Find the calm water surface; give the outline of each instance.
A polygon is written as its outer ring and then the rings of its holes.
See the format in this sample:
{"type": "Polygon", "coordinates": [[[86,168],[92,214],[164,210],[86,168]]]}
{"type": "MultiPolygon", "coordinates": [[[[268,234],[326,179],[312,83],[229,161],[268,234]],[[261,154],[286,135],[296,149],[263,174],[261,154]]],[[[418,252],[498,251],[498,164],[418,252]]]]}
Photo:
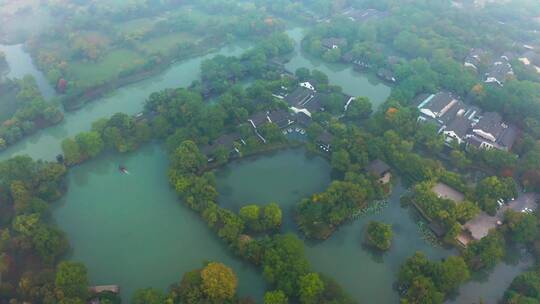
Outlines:
{"type": "Polygon", "coordinates": [[[304,36],[304,28],[296,27],[285,32],[296,41],[295,53],[290,60],[285,66],[289,71],[294,72],[299,68],[303,67],[311,69],[316,69],[325,73],[328,77],[331,84],[343,87],[343,92],[353,96],[364,96],[370,98],[374,110],[378,108],[390,95],[391,88],[386,85],[372,75],[356,72],[350,64],[332,63],[325,62],[306,53],[301,50],[301,42],[304,36]]]}
{"type": "MultiPolygon", "coordinates": [[[[68,176],[69,190],[54,212],[54,219],[67,234],[73,248],[71,259],[84,262],[88,266],[92,284],[121,284],[124,300],[137,288],[150,286],[164,289],[171,283],[179,281],[183,273],[198,267],[206,260],[222,261],[234,268],[240,279],[239,291],[242,296],[250,295],[260,300],[264,290],[264,282],[257,270],[232,257],[201,219],[181,204],[170,189],[166,178],[167,162],[164,152],[153,144],[129,155],[108,155],[73,169],[68,176]],[[117,170],[118,164],[124,164],[131,170],[131,175],[120,175],[117,170]]],[[[406,210],[399,207],[399,196],[403,189],[398,185],[394,190],[390,205],[381,214],[363,218],[343,227],[325,242],[307,243],[307,254],[315,270],[330,274],[355,298],[365,303],[396,303],[399,295],[391,288],[400,264],[417,250],[422,250],[435,260],[451,253],[446,250],[432,247],[423,241],[416,225],[417,219],[406,210]],[[373,219],[393,224],[395,237],[392,249],[384,255],[375,254],[362,246],[363,230],[367,222],[373,219]]],[[[291,212],[300,199],[312,193],[323,191],[330,182],[330,167],[324,159],[305,155],[302,149],[285,151],[232,163],[217,172],[220,203],[236,211],[244,204],[278,202],[285,212],[284,231],[296,232],[291,212]]],[[[0,154],[0,160],[14,155],[27,154],[35,158],[51,160],[60,152],[61,141],[80,132],[89,130],[93,121],[120,112],[134,114],[141,111],[148,94],[159,90],[187,85],[200,77],[200,62],[217,54],[238,55],[247,47],[223,47],[219,52],[174,64],[166,72],[141,82],[121,88],[75,112],[66,113],[64,122],[27,138],[0,154]]],[[[286,67],[293,71],[299,67],[316,68],[328,74],[331,83],[342,86],[345,92],[352,95],[369,97],[377,108],[390,94],[390,88],[375,79],[356,72],[346,65],[324,63],[301,52],[299,44],[303,36],[301,27],[287,31],[297,42],[296,52],[286,67]]],[[[474,281],[464,286],[454,303],[465,303],[476,300],[480,296],[487,300],[499,298],[511,279],[528,264],[500,264],[487,279],[474,281]]],[[[55,92],[20,46],[0,46],[6,54],[11,68],[9,77],[21,77],[27,74],[34,75],[44,95],[51,98],[55,92]]]]}
{"type": "MultiPolygon", "coordinates": [[[[389,206],[379,215],[367,216],[342,227],[329,239],[323,242],[306,242],[306,253],[314,269],[329,275],[338,281],[348,293],[361,303],[397,303],[399,299],[398,295],[392,288],[399,267],[406,258],[419,250],[425,252],[430,258],[437,259],[450,255],[450,251],[433,247],[423,240],[416,224],[417,220],[408,211],[399,206],[399,196],[405,190],[398,185],[394,190],[389,206]],[[391,251],[381,256],[362,246],[364,227],[371,219],[393,224],[394,240],[391,251]]],[[[294,208],[300,199],[314,193],[324,191],[330,182],[330,167],[327,161],[320,157],[307,156],[303,149],[294,149],[233,163],[221,170],[216,174],[221,205],[238,211],[241,206],[253,203],[277,202],[283,208],[285,221],[284,231],[298,233],[292,219],[294,208]]]]}
{"type": "Polygon", "coordinates": [[[9,78],[22,78],[26,75],[32,75],[35,79],[40,90],[45,98],[48,99],[54,96],[55,92],[54,88],[50,85],[42,72],[36,68],[31,57],[23,48],[23,44],[11,45],[4,45],[0,44],[0,49],[6,56],[6,60],[9,66],[9,71],[6,76],[9,78]]]}
{"type": "Polygon", "coordinates": [[[145,100],[151,93],[168,88],[187,87],[191,82],[200,78],[200,65],[202,61],[218,54],[230,56],[241,54],[249,45],[238,45],[234,47],[223,47],[219,52],[176,63],[164,72],[158,75],[137,83],[123,87],[112,92],[108,96],[95,100],[79,110],[65,113],[65,117],[63,122],[35,134],[24,139],[0,153],[0,160],[9,158],[15,155],[27,154],[34,158],[39,158],[52,161],[61,151],[61,143],[63,139],[73,136],[81,132],[90,130],[92,123],[100,118],[109,117],[115,113],[120,112],[128,114],[135,114],[143,110],[145,100]]]}
{"type": "Polygon", "coordinates": [[[201,267],[204,261],[217,261],[222,262],[233,268],[239,279],[239,295],[250,296],[260,300],[265,289],[265,283],[257,269],[233,257],[223,244],[198,216],[179,201],[173,190],[169,187],[166,173],[168,165],[167,156],[157,145],[149,145],[136,153],[125,155],[112,154],[101,157],[70,170],[68,181],[69,191],[56,206],[53,216],[60,229],[66,232],[73,249],[69,259],[82,262],[88,267],[91,284],[117,284],[121,286],[122,296],[126,304],[136,288],[154,287],[165,290],[171,283],[179,282],[185,272],[201,267]],[[123,175],[117,169],[120,163],[129,169],[130,175],[123,175]]]}

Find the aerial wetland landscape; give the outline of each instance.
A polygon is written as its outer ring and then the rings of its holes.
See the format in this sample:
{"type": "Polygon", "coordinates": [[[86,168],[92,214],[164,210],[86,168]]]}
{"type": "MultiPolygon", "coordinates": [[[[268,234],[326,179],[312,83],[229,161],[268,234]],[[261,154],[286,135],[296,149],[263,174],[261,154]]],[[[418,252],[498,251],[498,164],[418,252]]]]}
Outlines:
{"type": "Polygon", "coordinates": [[[535,0],[311,0],[106,1],[102,0],[0,0],[0,303],[76,304],[81,303],[187,304],[192,303],[268,304],[367,303],[540,304],[540,106],[540,3],[535,0]]]}

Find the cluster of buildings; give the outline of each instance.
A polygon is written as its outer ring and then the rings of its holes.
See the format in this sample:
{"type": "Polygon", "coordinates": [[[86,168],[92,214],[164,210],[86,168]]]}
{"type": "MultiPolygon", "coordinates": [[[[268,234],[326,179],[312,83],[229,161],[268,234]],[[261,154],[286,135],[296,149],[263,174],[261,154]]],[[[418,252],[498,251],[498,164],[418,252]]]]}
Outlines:
{"type": "MultiPolygon", "coordinates": [[[[312,114],[325,111],[324,101],[330,94],[317,92],[314,81],[301,82],[294,90],[289,92],[286,88],[282,88],[281,92],[273,94],[274,97],[282,100],[288,105],[288,110],[281,109],[257,112],[250,116],[246,121],[254,133],[262,143],[266,143],[267,140],[260,131],[263,126],[269,123],[273,123],[283,131],[294,125],[304,129],[310,126],[312,122],[312,114]]],[[[209,145],[202,147],[201,151],[207,156],[209,162],[214,160],[212,155],[219,147],[223,147],[229,151],[232,156],[239,155],[241,146],[246,145],[246,143],[239,132],[235,132],[222,135],[209,145]]],[[[333,139],[333,135],[327,131],[323,131],[317,138],[316,143],[319,149],[324,152],[330,152],[333,139]]],[[[340,97],[345,111],[354,99],[354,97],[340,93],[340,97]]]]}
{"type": "Polygon", "coordinates": [[[354,22],[360,22],[360,23],[369,21],[374,20],[382,19],[389,16],[390,12],[381,11],[371,8],[363,9],[349,8],[341,14],[354,22]]]}
{"type": "Polygon", "coordinates": [[[439,127],[438,132],[444,135],[445,141],[449,144],[455,142],[469,146],[473,146],[480,149],[491,149],[493,148],[505,151],[510,151],[518,135],[519,129],[514,125],[504,122],[500,114],[493,112],[483,112],[477,107],[466,104],[451,93],[447,92],[440,92],[436,94],[426,95],[419,97],[420,102],[417,107],[420,112],[418,119],[421,122],[428,122],[433,123],[439,127]]]}
{"type": "MultiPolygon", "coordinates": [[[[489,63],[486,71],[484,74],[484,82],[489,83],[496,84],[503,87],[505,81],[514,75],[514,72],[510,60],[512,59],[510,54],[504,54],[489,63]]],[[[464,61],[464,66],[471,68],[477,72],[479,72],[483,64],[487,57],[487,52],[481,49],[472,49],[464,61]]]]}
{"type": "MultiPolygon", "coordinates": [[[[487,68],[484,74],[484,82],[489,84],[495,84],[500,86],[504,85],[505,81],[514,76],[514,72],[511,61],[517,59],[532,70],[540,74],[540,54],[536,48],[525,44],[516,48],[520,50],[518,53],[507,52],[495,59],[487,62],[487,68]]],[[[487,52],[481,49],[472,49],[464,60],[464,65],[478,72],[489,57],[487,52]]]]}

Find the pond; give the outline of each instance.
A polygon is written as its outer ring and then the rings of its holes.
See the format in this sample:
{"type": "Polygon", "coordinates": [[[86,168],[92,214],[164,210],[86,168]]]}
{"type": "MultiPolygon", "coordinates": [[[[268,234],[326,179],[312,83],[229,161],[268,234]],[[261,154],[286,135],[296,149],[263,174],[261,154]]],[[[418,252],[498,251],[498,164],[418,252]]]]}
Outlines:
{"type": "Polygon", "coordinates": [[[4,45],[0,44],[0,51],[5,53],[7,62],[9,67],[9,71],[6,76],[9,78],[16,78],[20,79],[27,75],[33,76],[41,92],[45,99],[49,99],[55,95],[55,90],[49,83],[41,71],[35,66],[31,57],[24,49],[22,44],[10,45],[4,45]]]}
{"type": "Polygon", "coordinates": [[[39,158],[47,160],[54,160],[56,156],[61,153],[61,143],[63,139],[73,136],[81,132],[90,130],[92,123],[100,118],[109,117],[115,113],[120,112],[128,114],[135,114],[143,110],[146,99],[151,93],[168,88],[185,87],[200,78],[200,65],[202,61],[218,54],[229,56],[239,55],[250,46],[245,44],[235,44],[237,45],[222,48],[217,52],[172,64],[165,72],[140,82],[120,88],[112,92],[107,96],[93,101],[78,111],[65,113],[64,121],[59,124],[46,129],[24,139],[0,153],[0,160],[9,158],[15,155],[26,154],[34,158],[39,158]]]}
{"type": "MultiPolygon", "coordinates": [[[[420,220],[417,214],[410,209],[400,207],[399,197],[407,190],[398,182],[394,187],[387,207],[377,214],[367,215],[343,226],[328,239],[322,242],[306,241],[306,253],[315,270],[331,276],[355,299],[361,303],[399,303],[399,296],[393,286],[396,280],[400,265],[417,251],[423,251],[431,260],[438,260],[458,252],[431,245],[424,237],[418,225],[420,220]],[[381,254],[375,252],[363,245],[365,226],[372,220],[381,221],[392,225],[394,236],[392,247],[388,252],[381,254]]],[[[324,191],[330,181],[330,167],[327,161],[320,157],[307,155],[303,149],[292,149],[234,162],[219,170],[216,174],[220,205],[236,211],[245,205],[254,203],[263,204],[274,202],[279,203],[284,213],[284,222],[283,231],[300,234],[297,230],[293,220],[293,211],[300,199],[314,193],[324,191]]],[[[471,303],[481,297],[489,303],[493,303],[500,299],[514,277],[525,269],[531,263],[526,258],[518,261],[501,263],[490,273],[480,277],[476,277],[462,287],[451,303],[471,303]]]]}
{"type": "MultiPolygon", "coordinates": [[[[361,303],[397,303],[399,297],[393,286],[399,267],[405,259],[419,250],[425,252],[430,258],[437,259],[447,256],[452,252],[441,248],[435,248],[423,240],[417,224],[418,219],[406,209],[400,208],[399,197],[405,191],[399,184],[395,188],[388,207],[380,214],[363,217],[342,227],[329,239],[322,242],[306,242],[306,253],[315,270],[322,272],[331,276],[344,287],[346,291],[361,303]],[[393,225],[394,237],[392,248],[387,254],[381,255],[376,254],[362,245],[364,227],[371,220],[382,221],[393,225]]],[[[284,214],[284,231],[298,233],[292,219],[294,209],[299,200],[312,194],[324,191],[330,182],[330,167],[327,161],[321,157],[308,156],[303,149],[292,149],[232,163],[216,173],[217,187],[220,194],[220,202],[224,207],[237,210],[242,206],[252,203],[263,203],[276,202],[282,207],[284,214]]]]}
{"type": "Polygon", "coordinates": [[[121,288],[121,294],[125,303],[129,303],[129,298],[137,288],[155,287],[164,290],[172,283],[179,282],[185,272],[201,267],[204,261],[216,261],[224,263],[234,269],[239,279],[239,295],[250,296],[260,300],[265,289],[265,283],[257,269],[233,257],[225,246],[197,215],[179,201],[175,193],[168,185],[167,172],[168,163],[166,153],[156,145],[148,145],[136,153],[126,155],[110,154],[88,162],[71,170],[68,176],[68,192],[55,206],[53,217],[59,228],[65,231],[73,249],[68,259],[83,262],[88,268],[91,284],[118,284],[121,288]],[[131,174],[125,176],[118,171],[119,164],[126,166],[131,174]]]}
{"type": "Polygon", "coordinates": [[[387,99],[390,94],[391,88],[379,80],[371,74],[360,73],[354,70],[350,64],[334,63],[327,63],[320,59],[310,55],[301,50],[301,42],[304,36],[305,29],[300,27],[295,27],[285,32],[296,42],[295,52],[291,59],[285,66],[288,70],[294,73],[296,69],[304,67],[310,69],[316,69],[325,73],[328,77],[331,84],[341,86],[344,93],[354,96],[364,96],[370,99],[375,110],[387,99]]]}
{"type": "MultiPolygon", "coordinates": [[[[54,217],[62,230],[66,231],[73,248],[71,259],[84,262],[88,266],[92,284],[121,284],[124,300],[137,288],[151,286],[165,289],[170,283],[179,281],[183,273],[201,266],[204,260],[218,260],[232,266],[237,273],[240,281],[239,291],[241,295],[250,295],[260,300],[264,291],[264,282],[258,271],[234,258],[197,215],[192,213],[180,203],[170,189],[166,178],[167,162],[164,152],[158,146],[150,145],[137,152],[126,155],[107,155],[71,170],[68,179],[69,190],[54,212],[54,217]],[[117,171],[118,164],[124,164],[132,171],[131,175],[119,175],[117,171]]],[[[307,254],[315,269],[333,276],[355,298],[363,302],[396,303],[399,296],[392,288],[396,273],[403,260],[417,250],[422,250],[435,259],[449,255],[449,251],[432,247],[423,240],[417,226],[417,218],[407,210],[399,207],[399,195],[404,189],[397,184],[389,206],[380,214],[365,217],[343,227],[325,242],[307,244],[307,254]],[[362,246],[363,227],[371,218],[393,224],[395,233],[394,245],[388,253],[382,256],[374,254],[362,246]]],[[[330,166],[322,157],[307,156],[302,149],[294,149],[231,163],[217,172],[221,203],[237,211],[243,204],[278,202],[285,212],[284,231],[297,232],[291,214],[298,201],[311,193],[323,191],[330,182],[330,166]]],[[[248,45],[221,48],[218,52],[173,64],[169,69],[160,74],[138,83],[120,88],[74,112],[66,113],[64,122],[27,138],[0,154],[0,159],[6,159],[14,155],[27,154],[34,158],[53,160],[61,151],[61,141],[82,131],[89,130],[93,121],[120,112],[131,114],[140,112],[148,95],[159,90],[187,85],[199,78],[201,61],[217,54],[240,55],[248,45]]],[[[286,68],[294,71],[298,67],[316,68],[328,74],[331,83],[342,86],[347,94],[369,97],[377,108],[390,93],[390,87],[345,65],[324,63],[301,52],[299,44],[303,36],[301,27],[287,31],[297,42],[296,51],[286,68]]],[[[524,266],[519,263],[499,265],[487,281],[472,281],[464,286],[457,301],[473,299],[480,295],[485,299],[500,298],[501,292],[524,266]]],[[[11,68],[10,77],[21,77],[28,73],[34,75],[44,95],[50,97],[54,95],[54,91],[45,78],[33,65],[31,59],[20,46],[0,46],[6,54],[11,68]]]]}

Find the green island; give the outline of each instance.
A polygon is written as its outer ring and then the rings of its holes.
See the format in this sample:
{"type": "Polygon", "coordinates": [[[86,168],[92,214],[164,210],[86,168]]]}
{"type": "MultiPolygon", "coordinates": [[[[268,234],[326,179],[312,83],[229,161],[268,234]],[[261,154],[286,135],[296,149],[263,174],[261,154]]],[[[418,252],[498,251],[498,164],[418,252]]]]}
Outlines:
{"type": "Polygon", "coordinates": [[[503,1],[288,0],[136,1],[25,1],[0,2],[0,16],[6,23],[0,30],[0,303],[133,303],[137,304],[182,303],[307,303],[540,303],[540,219],[537,210],[540,196],[540,3],[527,0],[503,1]]]}
{"type": "Polygon", "coordinates": [[[368,225],[366,231],[366,238],[368,243],[378,249],[378,250],[385,251],[390,249],[392,242],[392,229],[391,225],[385,224],[385,223],[372,221],[368,225]]]}

